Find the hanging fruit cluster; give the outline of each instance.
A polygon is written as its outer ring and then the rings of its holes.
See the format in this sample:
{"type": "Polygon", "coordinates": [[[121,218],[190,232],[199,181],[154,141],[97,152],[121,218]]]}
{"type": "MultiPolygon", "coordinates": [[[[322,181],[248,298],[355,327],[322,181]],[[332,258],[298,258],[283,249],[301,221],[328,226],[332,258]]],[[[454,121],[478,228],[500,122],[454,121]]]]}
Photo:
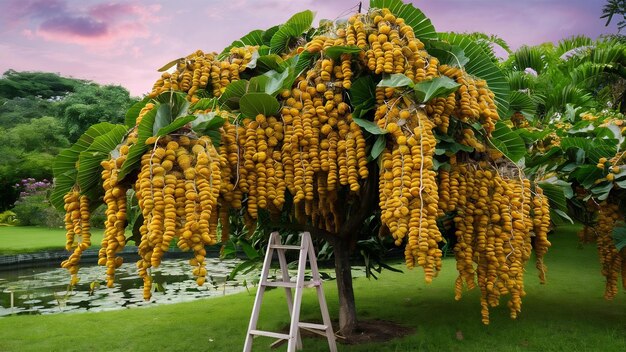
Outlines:
{"type": "MultiPolygon", "coordinates": [[[[605,194],[597,194],[593,192],[596,188],[586,189],[580,184],[577,188],[577,197],[583,201],[588,218],[583,219],[585,225],[578,233],[581,244],[590,243],[596,243],[601,266],[601,273],[606,278],[605,298],[609,300],[613,299],[618,291],[620,275],[622,280],[622,286],[626,290],[626,247],[618,247],[618,234],[625,231],[625,220],[622,200],[624,196],[624,182],[626,178],[626,167],[623,160],[626,155],[623,151],[610,158],[600,157],[595,167],[600,170],[597,178],[592,185],[606,189],[605,194]]],[[[582,116],[586,120],[596,120],[598,117],[587,113],[582,116]]]]}
{"type": "Polygon", "coordinates": [[[489,324],[489,307],[498,306],[500,295],[511,294],[508,304],[513,319],[521,310],[521,297],[525,296],[523,276],[525,265],[531,254],[531,236],[535,237],[534,247],[541,279],[543,283],[546,268],[543,264],[543,257],[551,243],[547,239],[548,228],[550,224],[548,203],[539,187],[532,187],[529,181],[521,176],[518,170],[505,165],[493,165],[486,162],[475,163],[457,162],[453,158],[450,171],[441,171],[439,181],[440,204],[443,211],[456,213],[454,220],[457,242],[454,248],[458,274],[455,286],[455,299],[460,300],[464,284],[470,290],[477,284],[481,292],[482,320],[484,324],[489,324]]]}
{"type": "MultiPolygon", "coordinates": [[[[458,270],[457,297],[464,281],[468,288],[474,287],[476,278],[482,293],[483,321],[488,324],[488,306],[497,305],[501,294],[510,294],[511,317],[518,315],[523,294],[523,267],[530,254],[530,237],[534,232],[539,272],[546,272],[541,259],[549,246],[547,239],[549,222],[546,198],[518,173],[512,176],[512,163],[501,160],[498,165],[475,161],[503,155],[487,146],[498,119],[494,95],[485,82],[459,68],[438,62],[415,35],[412,27],[386,9],[371,9],[368,13],[352,15],[346,23],[316,33],[305,43],[303,37],[279,57],[281,62],[309,55],[311,62],[286,85],[276,90],[277,109],[270,113],[258,108],[251,114],[226,105],[246,99],[229,99],[212,107],[185,111],[198,119],[214,114],[225,120],[218,130],[220,141],[216,148],[208,137],[192,129],[194,124],[184,124],[157,136],[142,138],[153,126],[144,127],[145,116],[156,112],[161,96],[183,92],[192,104],[234,93],[227,88],[234,82],[249,79],[241,90],[252,90],[254,59],[260,49],[257,45],[234,46],[221,55],[199,51],[170,64],[174,69],[161,75],[138,116],[134,127],[102,165],[102,175],[107,221],[98,264],[107,266],[107,286],[113,286],[115,269],[123,263],[118,254],[126,243],[127,195],[137,197],[141,216],[138,270],[144,281],[144,298],[151,297],[151,273],[174,242],[180,249],[194,251],[190,263],[199,286],[205,282],[205,247],[228,240],[229,209],[243,209],[247,225],[254,226],[262,210],[274,215],[287,213],[294,221],[337,234],[346,220],[345,202],[358,204],[365,181],[377,176],[382,227],[387,228],[398,246],[405,244],[406,265],[423,267],[426,282],[431,282],[440,270],[443,238],[436,220],[446,213],[453,215],[458,243],[455,249],[458,270]],[[401,86],[372,86],[371,113],[357,115],[353,91],[357,77],[385,77],[403,75],[407,82],[401,86]],[[412,86],[441,79],[455,87],[430,99],[416,98],[412,86]],[[449,152],[436,160],[437,132],[474,152],[449,152]],[[381,132],[379,154],[373,155],[367,140],[375,140],[360,127],[366,122],[381,132]],[[147,147],[133,173],[124,172],[134,150],[143,142],[147,147]],[[370,155],[378,159],[378,169],[367,160],[370,155]],[[456,163],[458,153],[464,161],[456,163]]],[[[74,219],[74,206],[68,206],[69,219],[74,219]]]]}
{"type": "Polygon", "coordinates": [[[91,244],[90,222],[89,199],[85,196],[80,194],[78,190],[74,189],[64,196],[64,209],[66,213],[64,218],[66,233],[66,243],[65,247],[67,251],[73,251],[69,258],[61,263],[61,267],[68,269],[71,276],[71,285],[75,285],[78,281],[78,265],[83,251],[87,249],[91,244]]]}

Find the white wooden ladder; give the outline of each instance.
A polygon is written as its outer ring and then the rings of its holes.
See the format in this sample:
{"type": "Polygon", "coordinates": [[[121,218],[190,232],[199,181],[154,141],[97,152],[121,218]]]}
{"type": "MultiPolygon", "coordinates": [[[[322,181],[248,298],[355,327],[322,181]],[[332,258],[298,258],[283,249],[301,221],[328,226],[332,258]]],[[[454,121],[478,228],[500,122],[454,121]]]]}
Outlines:
{"type": "Polygon", "coordinates": [[[309,231],[300,234],[300,246],[281,244],[279,232],[273,232],[270,236],[269,243],[253,308],[243,351],[251,352],[254,335],[276,338],[280,341],[287,340],[288,344],[287,352],[293,352],[302,349],[302,344],[300,334],[300,328],[312,331],[327,336],[330,352],[337,352],[336,343],[317,265],[317,261],[309,231]],[[289,334],[266,331],[256,329],[264,293],[266,287],[284,287],[291,319],[289,334]],[[322,324],[300,322],[300,311],[304,287],[316,287],[317,294],[323,322],[322,324]],[[285,255],[285,250],[300,250],[297,275],[294,283],[290,278],[285,255]],[[268,281],[269,272],[275,250],[279,260],[282,278],[276,281],[268,281]],[[311,268],[312,281],[305,281],[305,273],[307,257],[311,268]],[[292,288],[295,288],[295,300],[292,294],[292,288]]]}

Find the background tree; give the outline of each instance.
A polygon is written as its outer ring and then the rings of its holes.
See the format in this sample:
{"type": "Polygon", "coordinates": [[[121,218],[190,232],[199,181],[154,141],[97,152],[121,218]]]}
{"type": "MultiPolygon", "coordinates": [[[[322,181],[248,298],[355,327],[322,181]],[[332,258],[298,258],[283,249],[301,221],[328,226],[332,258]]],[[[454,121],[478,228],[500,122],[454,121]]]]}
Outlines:
{"type": "Polygon", "coordinates": [[[604,7],[602,11],[603,15],[599,18],[606,18],[607,20],[605,26],[608,26],[611,22],[614,16],[621,16],[621,18],[617,23],[619,32],[626,26],[626,0],[608,0],[604,7]]]}
{"type": "Polygon", "coordinates": [[[73,142],[77,140],[79,136],[85,132],[89,126],[101,122],[122,123],[124,120],[125,112],[137,99],[131,98],[127,89],[120,86],[106,85],[108,86],[100,86],[96,84],[87,84],[76,88],[74,92],[67,95],[66,97],[55,104],[56,114],[63,122],[69,140],[73,142]]]}
{"type": "Polygon", "coordinates": [[[124,112],[136,99],[130,97],[127,90],[118,86],[102,86],[82,80],[63,77],[53,73],[37,72],[19,72],[10,69],[0,79],[0,147],[3,157],[0,161],[0,211],[10,208],[18,198],[20,189],[13,186],[23,179],[32,178],[40,180],[46,178],[52,180],[52,161],[61,149],[67,147],[70,140],[83,132],[89,124],[109,119],[116,122],[122,121],[124,112]]]}

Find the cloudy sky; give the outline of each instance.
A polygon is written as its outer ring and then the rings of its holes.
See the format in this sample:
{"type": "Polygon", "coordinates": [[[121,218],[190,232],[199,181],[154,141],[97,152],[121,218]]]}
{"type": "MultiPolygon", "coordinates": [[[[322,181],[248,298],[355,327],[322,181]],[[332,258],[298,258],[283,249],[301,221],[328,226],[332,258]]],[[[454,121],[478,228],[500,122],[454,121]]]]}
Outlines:
{"type": "MultiPolygon", "coordinates": [[[[330,0],[188,0],[184,1],[114,0],[0,0],[0,73],[10,69],[21,71],[46,71],[107,84],[119,84],[129,89],[132,95],[139,96],[149,91],[158,74],[156,70],[165,63],[199,49],[206,51],[219,51],[236,39],[255,29],[264,29],[283,22],[296,12],[308,9],[316,11],[316,20],[346,17],[356,10],[357,1],[330,0]]],[[[584,34],[594,38],[602,34],[617,32],[615,23],[606,28],[604,20],[599,18],[606,0],[412,0],[413,4],[430,17],[437,31],[480,32],[499,35],[514,49],[524,44],[534,45],[549,41],[555,42],[573,35],[584,34]]]]}

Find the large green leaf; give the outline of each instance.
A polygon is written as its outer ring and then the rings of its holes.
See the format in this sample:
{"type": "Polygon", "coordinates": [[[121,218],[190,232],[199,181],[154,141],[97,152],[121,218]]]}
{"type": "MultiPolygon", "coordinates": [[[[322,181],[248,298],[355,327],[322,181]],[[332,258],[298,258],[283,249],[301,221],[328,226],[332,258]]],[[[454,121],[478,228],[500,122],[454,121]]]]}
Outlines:
{"type": "Polygon", "coordinates": [[[603,171],[594,165],[582,165],[573,170],[570,174],[570,179],[576,180],[580,184],[587,189],[591,189],[595,185],[597,180],[603,178],[603,171]]]}
{"type": "Polygon", "coordinates": [[[358,78],[353,82],[351,87],[348,92],[351,105],[354,107],[353,117],[359,118],[375,107],[376,100],[375,96],[376,84],[371,75],[366,75],[358,78]]]}
{"type": "Polygon", "coordinates": [[[617,144],[609,140],[598,138],[590,139],[583,137],[566,137],[561,139],[561,149],[566,150],[572,148],[576,148],[584,151],[586,158],[592,163],[597,163],[601,157],[608,158],[614,156],[617,151],[617,144]]]}
{"type": "Polygon", "coordinates": [[[150,100],[149,96],[145,98],[138,102],[137,102],[130,107],[127,111],[125,115],[125,125],[129,128],[130,128],[134,127],[136,123],[136,119],[138,118],[140,112],[150,100]]]}
{"type": "Polygon", "coordinates": [[[222,106],[226,106],[232,109],[237,109],[239,105],[239,101],[242,96],[247,93],[248,80],[238,80],[231,83],[227,85],[225,90],[219,98],[219,102],[222,106]]]}
{"type": "Polygon", "coordinates": [[[465,66],[465,71],[470,74],[485,80],[495,95],[495,101],[497,105],[499,115],[503,117],[507,114],[509,104],[508,100],[510,94],[509,85],[503,73],[491,60],[488,54],[486,54],[480,46],[464,36],[453,33],[439,33],[439,39],[460,47],[469,61],[465,66]]]}
{"type": "Polygon", "coordinates": [[[159,129],[154,136],[161,137],[178,130],[187,124],[195,120],[197,116],[193,115],[186,115],[188,116],[183,116],[176,118],[173,122],[166,126],[159,129]]]}
{"type": "Polygon", "coordinates": [[[417,83],[413,86],[415,93],[416,98],[419,102],[426,103],[434,98],[441,97],[446,97],[451,93],[456,91],[460,85],[453,80],[446,76],[439,76],[441,77],[436,77],[430,80],[417,83]]]}
{"type": "Polygon", "coordinates": [[[370,0],[370,8],[387,8],[397,17],[403,18],[406,24],[412,27],[416,37],[422,40],[430,39],[435,40],[437,39],[437,34],[429,18],[428,18],[418,9],[411,4],[406,4],[399,0],[370,0]]]}
{"type": "Polygon", "coordinates": [[[414,85],[413,81],[405,75],[400,73],[396,73],[398,74],[383,75],[383,79],[378,83],[377,87],[404,87],[408,86],[409,87],[413,87],[414,85]]]}
{"type": "Polygon", "coordinates": [[[505,117],[508,117],[512,115],[516,112],[520,112],[524,117],[530,121],[533,121],[537,112],[537,103],[527,94],[517,91],[511,91],[509,102],[509,111],[505,117]]]}
{"type": "Polygon", "coordinates": [[[263,75],[259,75],[251,78],[250,79],[248,85],[246,89],[247,92],[257,92],[264,93],[266,89],[266,85],[267,85],[270,79],[268,76],[263,75]]]}
{"type": "Polygon", "coordinates": [[[138,130],[137,143],[133,145],[129,148],[129,153],[118,174],[118,181],[120,181],[137,168],[140,164],[142,156],[149,147],[144,143],[149,137],[153,136],[153,127],[159,105],[157,106],[144,115],[141,121],[137,127],[138,130]]]}
{"type": "Polygon", "coordinates": [[[220,53],[219,58],[224,58],[229,55],[231,49],[237,47],[243,47],[247,45],[252,46],[259,46],[264,45],[263,36],[265,31],[257,29],[250,32],[239,39],[233,42],[220,53]]]}
{"type": "Polygon", "coordinates": [[[210,113],[197,115],[197,119],[192,122],[192,127],[193,131],[200,135],[204,135],[209,136],[215,146],[219,146],[221,139],[221,134],[219,129],[226,121],[226,119],[220,116],[215,112],[208,112],[210,113]]]}
{"type": "Polygon", "coordinates": [[[456,45],[451,45],[448,43],[436,40],[430,40],[425,42],[427,51],[430,55],[436,57],[439,61],[440,64],[444,64],[450,66],[463,68],[464,66],[470,60],[465,55],[462,48],[456,45]]]}
{"type": "Polygon", "coordinates": [[[262,114],[266,116],[272,116],[277,114],[280,108],[280,104],[275,97],[274,97],[266,93],[251,92],[253,93],[247,93],[242,96],[239,102],[241,112],[244,116],[252,118],[259,114],[262,114]]]}
{"type": "Polygon", "coordinates": [[[489,140],[495,148],[502,152],[505,156],[514,162],[518,161],[526,154],[526,148],[524,142],[517,133],[512,130],[502,122],[497,122],[494,130],[489,140]]]}
{"type": "Polygon", "coordinates": [[[309,10],[305,10],[294,15],[275,32],[270,41],[270,52],[274,54],[279,54],[285,51],[291,43],[293,39],[300,36],[311,27],[314,17],[314,13],[309,10]]]}
{"type": "Polygon", "coordinates": [[[273,70],[275,71],[282,72],[284,69],[282,65],[284,61],[279,55],[273,54],[264,55],[260,56],[257,60],[256,71],[254,72],[265,72],[273,70]]]}
{"type": "Polygon", "coordinates": [[[370,133],[374,135],[383,135],[388,133],[388,131],[384,129],[382,129],[377,125],[373,122],[368,120],[353,117],[353,121],[358,125],[370,133]]]}
{"type": "Polygon", "coordinates": [[[50,197],[51,204],[58,210],[63,211],[64,207],[64,202],[63,198],[65,194],[69,192],[76,183],[77,170],[80,153],[88,149],[96,138],[109,132],[118,126],[107,122],[103,122],[92,126],[78,139],[74,145],[60,152],[55,159],[53,165],[54,183],[55,185],[50,197]]]}
{"type": "Polygon", "coordinates": [[[550,203],[550,207],[554,209],[558,209],[562,211],[567,211],[567,198],[571,198],[572,192],[571,184],[561,180],[554,178],[549,179],[538,182],[538,184],[543,191],[545,196],[549,199],[550,203]]]}
{"type": "Polygon", "coordinates": [[[81,193],[87,195],[90,200],[95,201],[102,194],[101,179],[101,174],[102,168],[100,164],[102,161],[110,157],[110,153],[118,147],[126,133],[126,127],[121,125],[116,125],[112,130],[107,133],[100,136],[96,137],[91,145],[87,150],[80,153],[79,158],[79,164],[77,174],[77,184],[79,185],[81,193]]]}
{"type": "Polygon", "coordinates": [[[171,124],[176,118],[187,115],[190,103],[186,99],[184,94],[176,92],[165,92],[156,97],[155,100],[160,103],[157,113],[153,127],[153,135],[157,134],[159,130],[171,124]]]}
{"type": "Polygon", "coordinates": [[[294,73],[293,68],[288,68],[280,72],[274,71],[274,70],[264,73],[264,76],[268,77],[265,88],[264,92],[268,94],[273,95],[277,94],[281,89],[286,89],[291,87],[296,78],[294,73]]]}
{"type": "Polygon", "coordinates": [[[298,75],[304,72],[310,68],[313,61],[318,55],[319,57],[319,53],[310,53],[306,50],[295,57],[297,57],[297,61],[294,69],[296,74],[297,75],[298,75]]]}

